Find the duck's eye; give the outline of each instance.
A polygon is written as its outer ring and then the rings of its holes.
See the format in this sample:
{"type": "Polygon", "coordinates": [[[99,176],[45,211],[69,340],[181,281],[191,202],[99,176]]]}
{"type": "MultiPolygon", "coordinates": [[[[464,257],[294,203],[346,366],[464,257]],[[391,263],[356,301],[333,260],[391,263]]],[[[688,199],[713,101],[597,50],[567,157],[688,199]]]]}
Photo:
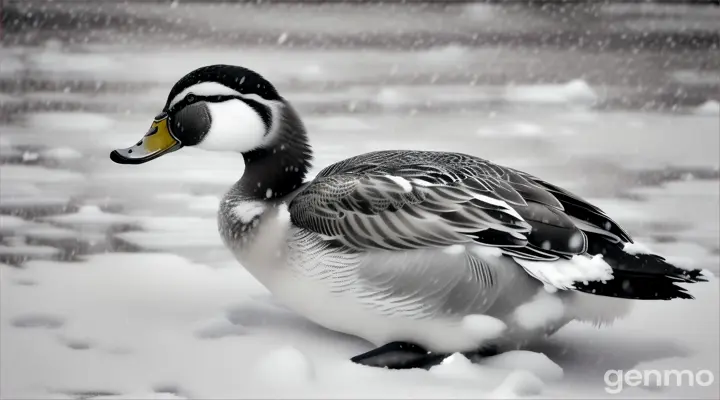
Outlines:
{"type": "Polygon", "coordinates": [[[194,94],[190,93],[185,98],[188,103],[193,103],[195,100],[196,99],[194,94]]]}

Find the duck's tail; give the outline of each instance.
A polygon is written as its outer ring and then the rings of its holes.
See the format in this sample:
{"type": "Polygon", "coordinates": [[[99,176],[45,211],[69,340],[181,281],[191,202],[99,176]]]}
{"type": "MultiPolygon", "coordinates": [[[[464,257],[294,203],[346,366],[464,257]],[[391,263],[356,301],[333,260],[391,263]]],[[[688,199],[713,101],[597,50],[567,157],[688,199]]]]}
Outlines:
{"type": "Polygon", "coordinates": [[[613,278],[603,283],[598,281],[585,283],[579,283],[574,286],[576,290],[597,295],[630,299],[653,300],[668,300],[677,298],[688,299],[695,298],[677,283],[688,283],[707,282],[706,277],[701,269],[687,269],[679,268],[669,263],[661,256],[632,250],[631,245],[620,243],[614,243],[601,236],[586,232],[588,236],[588,253],[592,255],[602,255],[604,261],[612,268],[613,278]]]}

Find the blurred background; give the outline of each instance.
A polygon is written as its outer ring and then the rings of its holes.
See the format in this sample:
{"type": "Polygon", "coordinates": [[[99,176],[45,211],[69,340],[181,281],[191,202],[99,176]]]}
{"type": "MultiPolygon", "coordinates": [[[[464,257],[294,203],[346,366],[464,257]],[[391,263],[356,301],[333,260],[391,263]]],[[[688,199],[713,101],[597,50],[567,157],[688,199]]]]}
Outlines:
{"type": "MultiPolygon", "coordinates": [[[[531,173],[586,197],[627,228],[636,239],[678,263],[720,272],[720,7],[717,2],[497,1],[478,2],[364,1],[222,1],[0,0],[0,263],[1,279],[0,394],[4,398],[173,396],[179,398],[297,396],[336,396],[347,388],[358,397],[421,396],[476,396],[488,388],[435,382],[426,387],[412,373],[372,389],[317,360],[315,379],[327,385],[285,393],[275,385],[237,383],[236,374],[248,373],[280,342],[336,363],[368,345],[321,329],[275,306],[222,246],[214,220],[220,196],[242,175],[243,161],[237,154],[210,154],[192,148],[135,168],[112,164],[107,156],[113,148],[129,146],[144,134],[177,80],[196,67],[218,63],[243,65],[264,75],[299,110],[308,128],[315,153],[313,174],[330,163],[363,152],[382,149],[427,149],[465,152],[531,173]],[[241,360],[226,360],[240,351],[241,360]]],[[[718,281],[699,287],[696,302],[644,303],[627,320],[605,330],[572,325],[539,349],[565,370],[565,380],[549,385],[543,394],[553,397],[604,397],[602,374],[608,369],[628,369],[653,361],[667,366],[711,370],[718,379],[718,281]]],[[[718,382],[709,387],[637,388],[622,394],[635,397],[718,397],[718,382]]]]}

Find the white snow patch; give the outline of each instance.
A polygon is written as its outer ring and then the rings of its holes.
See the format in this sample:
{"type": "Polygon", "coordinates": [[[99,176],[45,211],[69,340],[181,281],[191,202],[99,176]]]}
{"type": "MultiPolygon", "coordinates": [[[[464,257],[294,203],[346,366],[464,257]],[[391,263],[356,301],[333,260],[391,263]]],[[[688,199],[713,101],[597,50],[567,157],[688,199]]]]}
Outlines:
{"type": "Polygon", "coordinates": [[[574,284],[579,282],[600,281],[604,282],[613,278],[612,272],[612,268],[603,260],[602,255],[596,255],[592,257],[582,256],[574,256],[569,260],[559,260],[551,262],[531,261],[515,258],[515,261],[523,267],[529,274],[542,282],[560,289],[570,289],[574,288],[574,284]]]}
{"type": "Polygon", "coordinates": [[[636,241],[633,243],[624,243],[623,251],[627,253],[632,255],[645,254],[656,254],[645,245],[636,241]]]}
{"type": "Polygon", "coordinates": [[[454,353],[442,361],[440,365],[433,366],[430,370],[431,373],[442,377],[476,379],[481,370],[462,354],[458,353],[454,353]]]}
{"type": "Polygon", "coordinates": [[[597,93],[584,80],[574,80],[565,84],[527,85],[512,86],[507,88],[505,96],[507,100],[515,102],[541,103],[558,104],[567,104],[573,106],[590,106],[596,103],[598,99],[597,93]]]}
{"type": "Polygon", "coordinates": [[[507,327],[505,323],[496,318],[484,315],[472,314],[464,317],[461,322],[463,329],[470,333],[480,342],[488,341],[500,337],[507,327]]]}
{"type": "Polygon", "coordinates": [[[693,112],[698,115],[709,116],[720,116],[720,102],[715,100],[709,100],[704,103],[696,108],[693,112]]]}
{"type": "Polygon", "coordinates": [[[274,385],[290,385],[305,384],[313,380],[315,376],[315,372],[314,367],[310,360],[299,350],[291,346],[287,346],[274,350],[264,356],[258,364],[256,373],[258,378],[266,381],[274,385]]]}
{"type": "Polygon", "coordinates": [[[563,369],[558,365],[552,361],[544,354],[530,351],[520,350],[506,352],[495,356],[485,358],[480,361],[481,365],[495,368],[513,370],[524,370],[533,374],[545,382],[558,381],[562,379],[564,375],[563,369]]]}
{"type": "Polygon", "coordinates": [[[510,373],[504,381],[490,395],[491,398],[512,398],[532,396],[540,394],[545,386],[541,380],[531,373],[523,370],[517,370],[510,373]]]}
{"type": "Polygon", "coordinates": [[[565,313],[565,308],[561,299],[555,295],[549,293],[542,287],[531,301],[521,305],[514,311],[514,320],[522,327],[529,330],[546,327],[549,325],[562,319],[565,313]]]}
{"type": "Polygon", "coordinates": [[[509,128],[509,133],[513,134],[513,135],[529,137],[538,136],[542,135],[544,132],[542,127],[538,125],[530,123],[522,122],[516,122],[518,123],[511,124],[509,128]]]}
{"type": "Polygon", "coordinates": [[[409,181],[404,178],[397,176],[389,175],[385,175],[385,177],[391,180],[401,187],[404,191],[408,193],[412,191],[412,186],[409,181]]]}

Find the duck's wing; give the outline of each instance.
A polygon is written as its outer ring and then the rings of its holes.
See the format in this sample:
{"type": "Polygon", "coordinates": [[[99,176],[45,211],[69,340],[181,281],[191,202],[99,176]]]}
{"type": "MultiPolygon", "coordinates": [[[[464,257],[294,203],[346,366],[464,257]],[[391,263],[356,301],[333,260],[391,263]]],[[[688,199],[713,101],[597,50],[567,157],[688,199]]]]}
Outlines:
{"type": "Polygon", "coordinates": [[[626,245],[633,242],[629,235],[601,210],[568,191],[528,174],[467,155],[455,153],[387,151],[371,153],[346,160],[325,169],[290,202],[289,207],[292,224],[320,235],[325,241],[346,246],[357,251],[419,249],[473,243],[499,248],[504,254],[513,258],[530,274],[545,283],[560,289],[572,289],[618,297],[656,299],[691,297],[674,283],[702,281],[700,270],[686,271],[667,263],[662,257],[652,254],[636,254],[626,251],[626,245]],[[601,255],[605,263],[569,265],[564,260],[576,261],[574,255],[601,255]],[[609,277],[616,277],[608,284],[600,284],[609,277]]]}
{"type": "MultiPolygon", "coordinates": [[[[477,177],[445,184],[427,180],[409,179],[400,174],[362,174],[337,174],[330,176],[318,178],[295,197],[289,207],[292,221],[295,225],[323,235],[326,240],[335,241],[357,250],[379,249],[390,250],[402,250],[451,245],[475,241],[490,245],[514,247],[524,247],[527,243],[526,235],[531,231],[531,225],[524,221],[519,213],[477,177]]],[[[523,201],[518,194],[516,200],[523,201]]]]}
{"type": "Polygon", "coordinates": [[[472,242],[498,247],[507,254],[529,260],[552,261],[587,251],[587,237],[576,224],[584,224],[616,241],[629,238],[618,226],[597,209],[565,191],[534,180],[528,175],[472,157],[453,153],[416,152],[406,159],[404,154],[379,152],[334,165],[321,172],[315,180],[295,197],[289,207],[293,224],[320,234],[328,241],[334,241],[358,250],[378,249],[401,250],[453,245],[472,242]],[[566,203],[577,208],[577,222],[564,211],[566,203]]]}

